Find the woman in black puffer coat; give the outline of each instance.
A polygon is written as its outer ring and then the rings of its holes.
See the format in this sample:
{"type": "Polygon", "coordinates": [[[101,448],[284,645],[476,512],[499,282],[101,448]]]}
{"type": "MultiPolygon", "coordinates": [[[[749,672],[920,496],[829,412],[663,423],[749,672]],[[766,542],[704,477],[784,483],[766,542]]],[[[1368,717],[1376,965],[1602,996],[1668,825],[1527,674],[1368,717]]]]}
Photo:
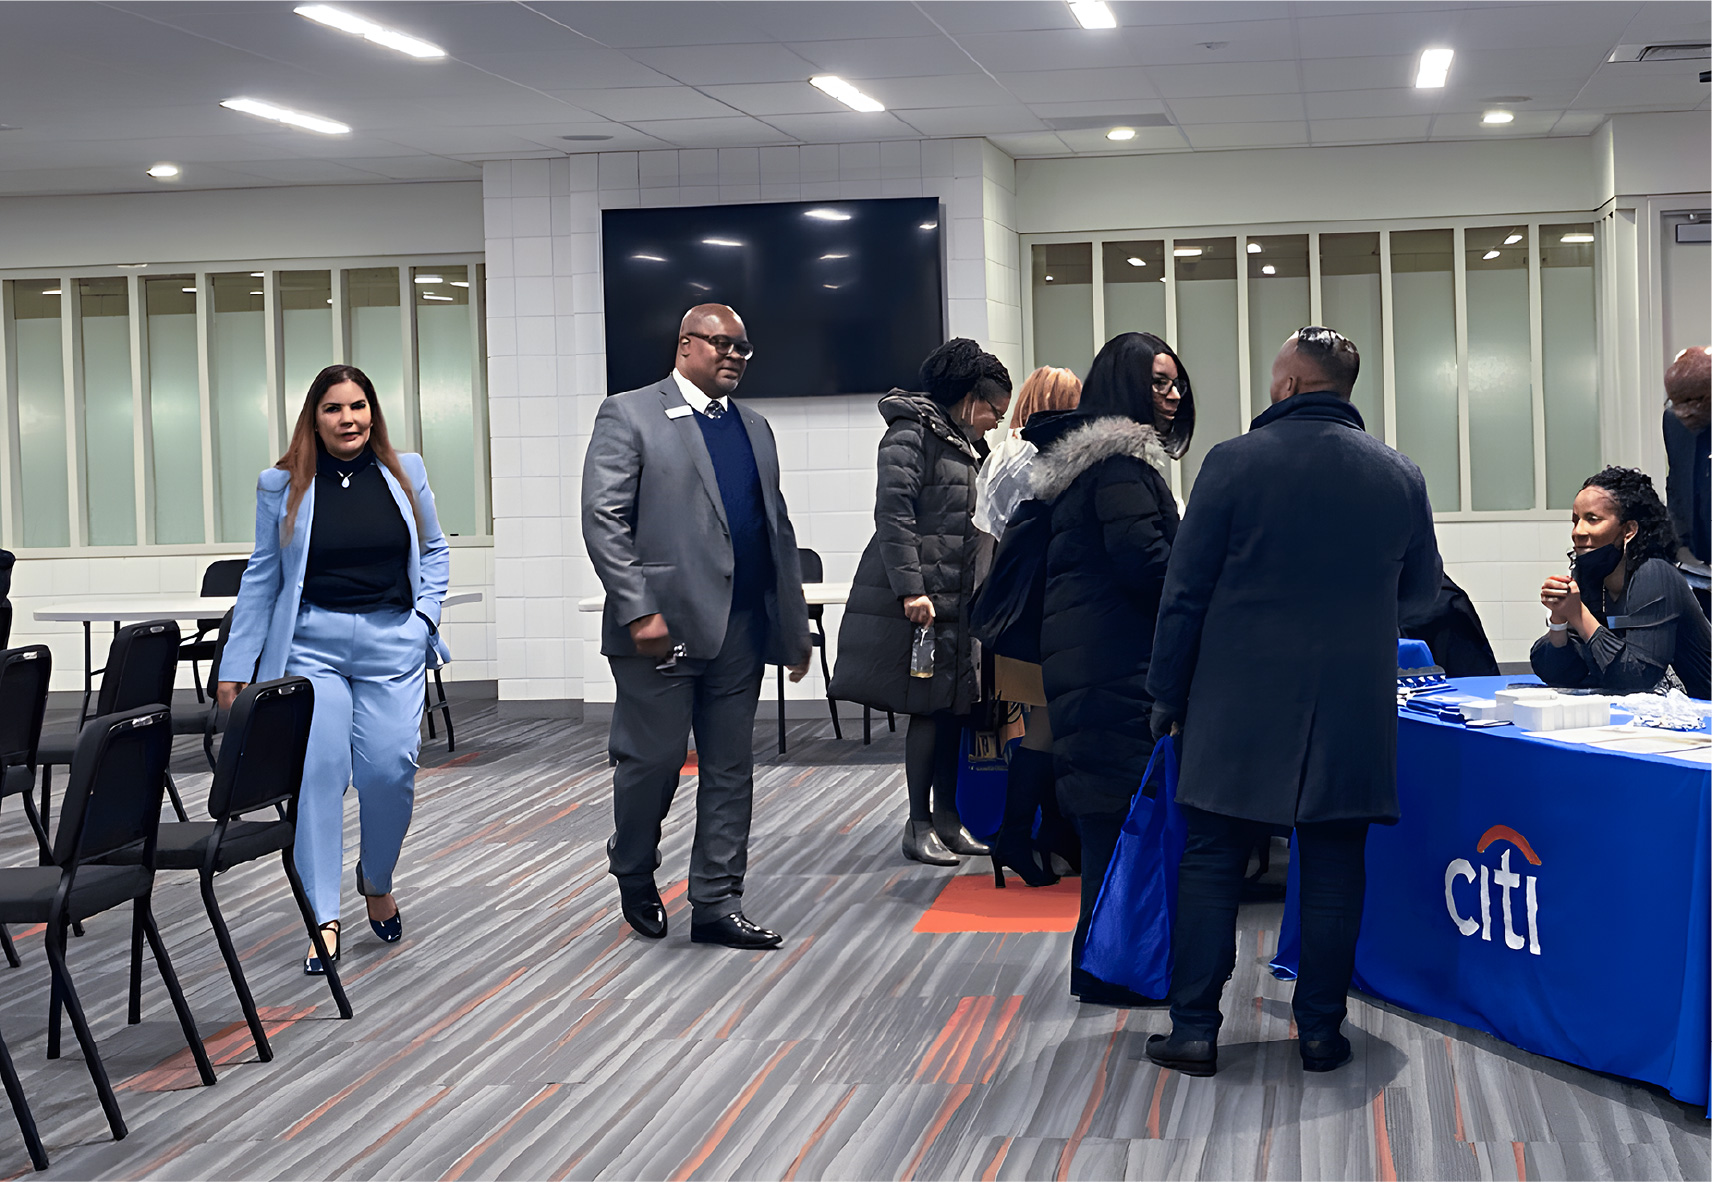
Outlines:
{"type": "Polygon", "coordinates": [[[1051,714],[1059,805],[1076,823],[1082,846],[1081,911],[1072,946],[1071,990],[1084,1001],[1133,1005],[1137,995],[1087,975],[1079,965],[1088,922],[1121,828],[1153,748],[1148,724],[1152,703],[1145,688],[1161,591],[1179,517],[1166,475],[1166,459],[1182,456],[1193,432],[1194,408],[1188,374],[1169,346],[1152,334],[1125,333],[1108,342],[1090,367],[1073,429],[1057,428],[1036,459],[1032,473],[1036,498],[1052,505],[1041,645],[1044,686],[1051,714]]]}
{"type": "Polygon", "coordinates": [[[902,845],[906,857],[936,865],[957,865],[956,854],[985,855],[989,850],[966,832],[955,812],[956,764],[963,720],[981,696],[973,642],[965,627],[965,610],[990,557],[991,538],[974,528],[975,478],[987,450],[981,438],[996,425],[1008,406],[1011,381],[1001,362],[961,337],[941,346],[923,362],[920,377],[925,394],[894,390],[878,403],[888,425],[877,455],[876,532],[861,557],[840,628],[831,696],[910,716],[905,765],[911,807],[902,845]],[[911,677],[908,664],[915,629],[926,623],[934,628],[933,677],[911,677]]]}

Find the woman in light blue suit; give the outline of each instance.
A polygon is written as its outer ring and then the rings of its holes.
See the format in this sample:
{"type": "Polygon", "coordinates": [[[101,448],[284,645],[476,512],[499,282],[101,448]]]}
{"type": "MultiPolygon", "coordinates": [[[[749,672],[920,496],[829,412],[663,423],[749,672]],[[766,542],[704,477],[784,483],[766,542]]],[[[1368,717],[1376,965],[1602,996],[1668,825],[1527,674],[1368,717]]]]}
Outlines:
{"type": "MultiPolygon", "coordinates": [[[[394,870],[411,817],[427,659],[448,658],[437,627],[449,576],[449,552],[420,455],[393,451],[371,380],[354,366],[336,365],[324,369],[310,386],[286,454],[259,477],[254,551],[245,570],[221,667],[217,701],[225,708],[248,681],[302,675],[314,684],[315,707],[300,799],[294,857],[333,960],[338,958],[344,791],[354,784],[360,797],[361,847],[355,875],[375,935],[390,944],[402,938],[402,919],[391,891],[394,870]]],[[[311,976],[325,971],[312,948],[303,968],[311,976]]]]}

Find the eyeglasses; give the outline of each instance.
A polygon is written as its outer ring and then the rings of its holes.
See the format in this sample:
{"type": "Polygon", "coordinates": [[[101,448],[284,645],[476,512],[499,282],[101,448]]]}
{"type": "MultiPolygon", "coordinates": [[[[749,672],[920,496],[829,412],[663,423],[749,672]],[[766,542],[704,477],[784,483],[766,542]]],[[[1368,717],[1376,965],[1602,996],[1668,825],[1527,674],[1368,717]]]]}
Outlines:
{"type": "Polygon", "coordinates": [[[750,359],[754,354],[754,347],[749,340],[736,340],[724,335],[709,335],[697,332],[688,332],[684,335],[698,338],[706,342],[721,356],[732,355],[744,360],[750,359]]]}
{"type": "Polygon", "coordinates": [[[1174,388],[1180,389],[1179,380],[1161,374],[1156,374],[1151,377],[1152,388],[1157,393],[1163,394],[1174,388]]]}

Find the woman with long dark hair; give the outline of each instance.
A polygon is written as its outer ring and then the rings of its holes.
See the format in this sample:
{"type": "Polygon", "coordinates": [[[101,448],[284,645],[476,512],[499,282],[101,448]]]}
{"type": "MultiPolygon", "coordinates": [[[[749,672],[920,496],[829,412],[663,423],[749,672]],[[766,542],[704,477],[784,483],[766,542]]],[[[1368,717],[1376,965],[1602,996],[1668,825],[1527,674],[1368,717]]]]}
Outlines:
{"type": "Polygon", "coordinates": [[[1669,684],[1672,673],[1692,698],[1712,698],[1712,627],[1682,575],[1672,563],[1677,540],[1667,511],[1647,474],[1631,468],[1607,467],[1585,481],[1572,506],[1573,576],[1550,576],[1541,588],[1541,602],[1549,612],[1548,631],[1531,648],[1532,669],[1547,685],[1601,689],[1613,693],[1645,692],[1669,684]]]}
{"type": "MultiPolygon", "coordinates": [[[[392,892],[393,873],[411,817],[427,654],[448,655],[438,636],[440,606],[448,587],[449,552],[420,455],[394,452],[372,381],[356,367],[335,364],[321,371],[307,392],[288,450],[258,481],[255,549],[244,574],[220,671],[216,700],[225,708],[249,681],[303,675],[314,685],[315,708],[300,798],[294,859],[333,959],[338,960],[344,792],[354,785],[359,797],[362,842],[355,877],[376,937],[389,944],[402,938],[402,918],[392,892]]],[[[310,975],[326,971],[312,948],[303,968],[310,975]]]]}
{"type": "Polygon", "coordinates": [[[1043,682],[1051,717],[1058,802],[1073,820],[1081,841],[1081,908],[1071,950],[1071,992],[1086,1002],[1129,1005],[1144,998],[1087,974],[1080,965],[1088,924],[1121,828],[1153,749],[1148,724],[1153,702],[1146,690],[1155,624],[1167,565],[1180,517],[1166,476],[1167,460],[1185,454],[1194,430],[1194,400],[1187,371],[1170,347],[1151,333],[1125,333],[1107,342],[1091,365],[1071,427],[1059,417],[1033,465],[1034,497],[1052,506],[1041,645],[1043,682]]]}

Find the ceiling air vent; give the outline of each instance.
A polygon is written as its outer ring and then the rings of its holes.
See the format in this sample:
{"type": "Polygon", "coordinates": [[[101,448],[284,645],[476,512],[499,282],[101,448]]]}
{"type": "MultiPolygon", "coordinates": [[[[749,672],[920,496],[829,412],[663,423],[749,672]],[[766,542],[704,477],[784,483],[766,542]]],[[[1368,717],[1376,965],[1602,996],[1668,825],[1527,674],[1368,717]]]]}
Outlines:
{"type": "Polygon", "coordinates": [[[1707,42],[1670,43],[1619,45],[1608,58],[1608,62],[1649,62],[1695,60],[1712,57],[1712,45],[1707,42]]]}

